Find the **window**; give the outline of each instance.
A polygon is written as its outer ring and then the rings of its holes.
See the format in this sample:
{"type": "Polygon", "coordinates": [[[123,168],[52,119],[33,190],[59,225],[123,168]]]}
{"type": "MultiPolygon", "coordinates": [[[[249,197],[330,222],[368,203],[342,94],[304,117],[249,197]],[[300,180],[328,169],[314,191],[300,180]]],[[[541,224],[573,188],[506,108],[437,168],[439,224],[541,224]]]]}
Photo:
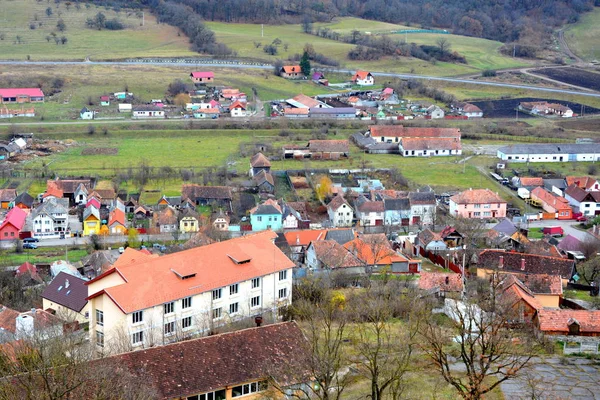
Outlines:
{"type": "Polygon", "coordinates": [[[103,316],[103,311],[97,309],[96,312],[96,324],[100,326],[103,326],[104,321],[103,316]]]}
{"type": "Polygon", "coordinates": [[[237,314],[239,311],[239,303],[235,302],[237,303],[234,303],[230,304],[229,309],[229,314],[234,315],[232,314],[237,314]]]}
{"type": "Polygon", "coordinates": [[[166,335],[170,335],[174,333],[175,331],[175,322],[173,321],[174,322],[169,322],[164,325],[164,334],[166,335]]]}
{"type": "Polygon", "coordinates": [[[97,346],[102,347],[104,347],[104,333],[102,332],[96,331],[96,342],[97,346]]]}
{"type": "Polygon", "coordinates": [[[221,298],[222,296],[222,289],[220,288],[212,291],[212,298],[213,300],[217,300],[221,298]]]}
{"type": "Polygon", "coordinates": [[[213,319],[216,319],[221,318],[222,314],[222,308],[220,307],[212,310],[212,315],[213,319]]]}
{"type": "Polygon", "coordinates": [[[260,305],[260,296],[256,296],[252,298],[251,299],[251,307],[254,308],[259,307],[260,305]]]}
{"type": "Polygon", "coordinates": [[[258,222],[262,222],[262,216],[257,216],[257,220],[258,222]]]}
{"type": "Polygon", "coordinates": [[[491,207],[491,205],[490,204],[486,204],[482,207],[486,209],[492,208],[491,207]]]}
{"type": "Polygon", "coordinates": [[[226,393],[225,389],[221,389],[223,390],[219,390],[198,395],[190,396],[187,397],[187,400],[225,400],[226,398],[226,393]]]}
{"type": "Polygon", "coordinates": [[[137,311],[132,314],[132,323],[135,324],[143,322],[143,311],[137,311]]]}
{"type": "Polygon", "coordinates": [[[242,396],[267,390],[268,386],[267,381],[258,381],[260,382],[255,382],[238,386],[232,388],[232,396],[233,398],[242,396]]]}
{"type": "Polygon", "coordinates": [[[170,314],[174,312],[174,302],[164,303],[164,314],[170,314]]]}
{"type": "Polygon", "coordinates": [[[474,216],[477,217],[479,217],[481,214],[481,212],[474,212],[474,216]]]}
{"type": "Polygon", "coordinates": [[[183,329],[190,328],[192,325],[192,317],[187,317],[182,319],[182,327],[183,329]]]}
{"type": "Polygon", "coordinates": [[[230,296],[233,295],[238,294],[239,290],[239,285],[237,284],[232,284],[234,285],[230,285],[230,296]]]}
{"type": "Polygon", "coordinates": [[[279,278],[280,282],[282,280],[286,280],[287,278],[287,270],[283,270],[285,271],[280,271],[279,274],[279,278]]]}
{"type": "Polygon", "coordinates": [[[279,289],[278,295],[280,296],[277,296],[281,299],[282,298],[286,298],[287,296],[287,288],[281,288],[283,289],[279,289]]]}
{"type": "Polygon", "coordinates": [[[474,204],[474,208],[481,208],[481,204],[474,204]]]}
{"type": "Polygon", "coordinates": [[[252,287],[253,289],[256,288],[260,287],[260,278],[253,278],[252,281],[252,287]]]}
{"type": "Polygon", "coordinates": [[[132,341],[134,345],[138,344],[142,344],[143,340],[143,331],[141,331],[133,333],[132,337],[132,341]]]}
{"type": "Polygon", "coordinates": [[[483,215],[485,217],[489,217],[491,216],[491,212],[484,212],[483,215]]]}
{"type": "Polygon", "coordinates": [[[182,309],[190,308],[192,304],[192,297],[189,297],[182,299],[182,309]]]}

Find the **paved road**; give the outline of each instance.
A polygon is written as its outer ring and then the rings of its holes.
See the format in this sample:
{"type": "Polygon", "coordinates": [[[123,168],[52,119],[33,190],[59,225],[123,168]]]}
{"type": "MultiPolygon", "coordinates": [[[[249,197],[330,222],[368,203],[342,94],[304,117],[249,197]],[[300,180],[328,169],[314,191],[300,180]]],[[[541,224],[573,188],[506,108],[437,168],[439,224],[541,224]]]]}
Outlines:
{"type": "Polygon", "coordinates": [[[589,239],[593,239],[593,236],[587,232],[574,228],[580,224],[572,220],[546,220],[542,221],[531,221],[528,227],[533,228],[549,226],[560,226],[563,228],[565,236],[570,234],[575,237],[581,241],[584,241],[589,239]]]}
{"type": "MultiPolygon", "coordinates": [[[[123,66],[130,65],[174,66],[187,67],[197,67],[204,66],[243,69],[257,69],[266,70],[273,68],[269,65],[263,65],[232,63],[231,64],[221,63],[185,62],[136,62],[114,61],[89,61],[85,62],[77,61],[0,61],[0,65],[38,65],[42,66],[55,65],[119,65],[123,66]]],[[[535,86],[514,84],[457,78],[432,76],[415,74],[409,74],[382,72],[371,72],[375,76],[406,79],[420,79],[436,81],[443,81],[457,83],[465,83],[477,85],[512,88],[541,91],[546,92],[564,94],[572,94],[591,97],[596,97],[600,98],[600,93],[591,93],[583,91],[568,90],[535,86]]],[[[342,73],[354,73],[354,70],[341,69],[336,71],[342,73]]]]}

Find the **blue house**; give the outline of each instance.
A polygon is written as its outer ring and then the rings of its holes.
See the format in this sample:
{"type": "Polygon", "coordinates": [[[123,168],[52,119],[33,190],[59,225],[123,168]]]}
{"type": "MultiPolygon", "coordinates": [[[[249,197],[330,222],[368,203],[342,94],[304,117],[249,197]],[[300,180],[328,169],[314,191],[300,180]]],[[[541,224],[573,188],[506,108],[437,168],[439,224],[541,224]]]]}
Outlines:
{"type": "Polygon", "coordinates": [[[411,212],[411,207],[410,202],[408,198],[401,198],[399,199],[384,199],[384,220],[386,225],[404,226],[408,226],[410,224],[411,212]]]}
{"type": "Polygon", "coordinates": [[[281,208],[277,202],[271,199],[270,199],[250,210],[250,218],[253,231],[260,231],[269,229],[274,231],[278,231],[282,229],[282,212],[281,208]]]}

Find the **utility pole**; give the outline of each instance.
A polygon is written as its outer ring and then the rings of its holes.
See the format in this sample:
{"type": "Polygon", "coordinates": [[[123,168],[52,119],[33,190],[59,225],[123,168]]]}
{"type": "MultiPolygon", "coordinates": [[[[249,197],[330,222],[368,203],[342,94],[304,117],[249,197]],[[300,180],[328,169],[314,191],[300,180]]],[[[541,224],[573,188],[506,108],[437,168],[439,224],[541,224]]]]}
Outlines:
{"type": "Polygon", "coordinates": [[[142,12],[142,26],[146,25],[145,24],[145,15],[143,10],[142,12]]]}
{"type": "Polygon", "coordinates": [[[264,24],[261,24],[261,38],[264,37],[264,24]]]}

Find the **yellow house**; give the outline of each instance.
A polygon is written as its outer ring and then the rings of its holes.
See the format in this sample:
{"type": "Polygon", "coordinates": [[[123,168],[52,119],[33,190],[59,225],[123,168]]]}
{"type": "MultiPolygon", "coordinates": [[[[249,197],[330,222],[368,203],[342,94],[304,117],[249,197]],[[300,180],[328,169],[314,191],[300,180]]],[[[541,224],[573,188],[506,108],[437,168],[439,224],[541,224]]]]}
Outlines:
{"type": "Polygon", "coordinates": [[[42,294],[43,305],[43,309],[47,311],[52,310],[56,316],[65,321],[69,322],[76,321],[80,323],[85,323],[89,321],[89,304],[87,300],[87,287],[84,280],[61,271],[44,290],[42,294]]]}
{"type": "Polygon", "coordinates": [[[100,233],[101,226],[100,215],[99,211],[96,207],[92,206],[88,206],[84,211],[83,218],[83,235],[87,236],[100,233]]]}
{"type": "Polygon", "coordinates": [[[189,208],[184,208],[179,215],[179,228],[182,233],[194,233],[199,231],[199,215],[193,209],[189,208]]]}

